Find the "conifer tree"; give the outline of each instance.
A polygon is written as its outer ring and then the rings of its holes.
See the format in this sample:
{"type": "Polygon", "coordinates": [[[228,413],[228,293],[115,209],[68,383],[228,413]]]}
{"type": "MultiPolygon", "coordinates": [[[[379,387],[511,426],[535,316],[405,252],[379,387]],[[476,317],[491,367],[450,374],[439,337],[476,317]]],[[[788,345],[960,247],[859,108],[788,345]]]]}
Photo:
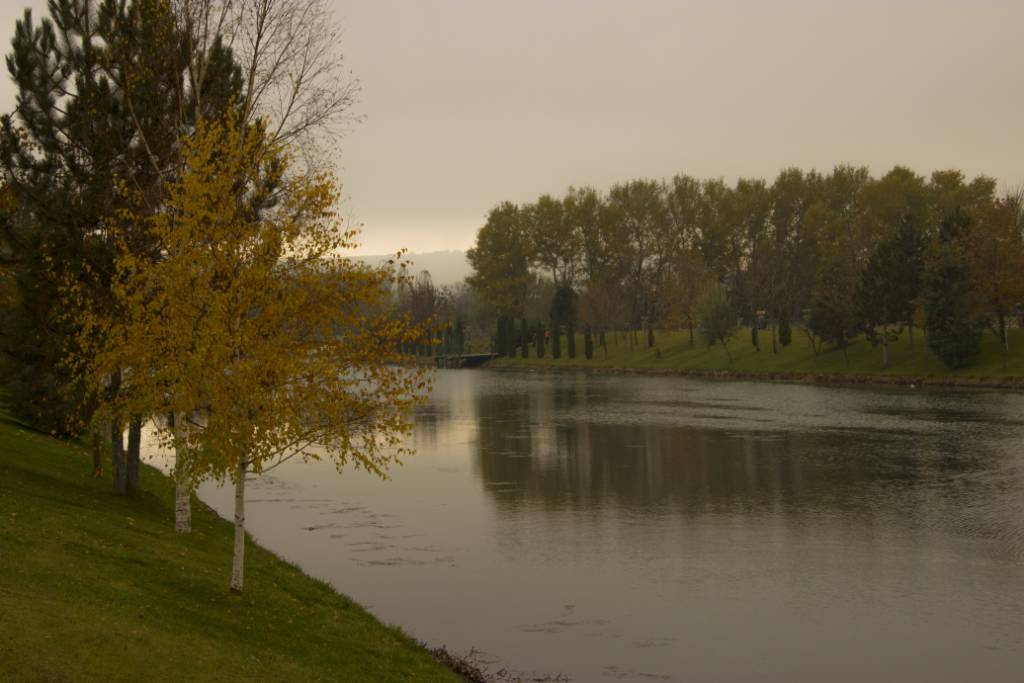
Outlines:
{"type": "Polygon", "coordinates": [[[979,356],[984,323],[981,313],[982,304],[973,288],[973,277],[969,258],[960,241],[971,221],[963,210],[958,208],[942,220],[937,241],[933,248],[924,276],[924,302],[928,345],[948,367],[955,369],[969,365],[979,356]]]}
{"type": "MultiPolygon", "coordinates": [[[[17,111],[0,119],[0,172],[18,210],[1,228],[6,255],[15,265],[20,296],[13,305],[0,307],[0,350],[5,374],[12,376],[13,405],[20,417],[38,428],[64,435],[89,422],[90,408],[62,362],[74,349],[77,328],[61,314],[62,290],[75,285],[80,305],[99,308],[110,306],[115,241],[120,241],[140,255],[155,255],[159,247],[134,225],[121,225],[116,235],[106,219],[123,209],[142,215],[159,210],[165,179],[174,173],[179,160],[179,134],[206,111],[222,111],[242,84],[230,52],[218,42],[205,56],[208,97],[201,107],[184,86],[182,52],[186,44],[168,3],[157,0],[55,0],[49,4],[49,15],[37,24],[29,11],[17,24],[6,66],[17,88],[17,111]]],[[[140,426],[138,416],[113,416],[110,431],[115,491],[138,492],[140,426]],[[127,453],[121,443],[125,426],[129,432],[127,453]]],[[[110,377],[111,390],[120,384],[110,377]]]]}

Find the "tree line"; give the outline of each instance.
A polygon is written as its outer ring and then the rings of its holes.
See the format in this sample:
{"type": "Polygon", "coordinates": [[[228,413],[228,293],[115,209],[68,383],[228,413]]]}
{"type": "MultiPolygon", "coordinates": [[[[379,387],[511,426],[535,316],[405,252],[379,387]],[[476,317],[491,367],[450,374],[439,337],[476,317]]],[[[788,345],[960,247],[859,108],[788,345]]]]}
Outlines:
{"type": "Polygon", "coordinates": [[[681,173],[669,181],[635,180],[614,185],[604,193],[591,188],[570,188],[563,197],[545,195],[530,203],[502,202],[492,209],[467,255],[474,271],[467,282],[492,308],[495,348],[504,355],[530,352],[543,356],[545,340],[555,358],[560,354],[561,334],[583,328],[585,345],[605,345],[608,331],[626,331],[639,342],[655,346],[656,329],[687,329],[691,345],[698,331],[708,343],[726,343],[740,323],[751,327],[751,342],[760,349],[763,337],[773,353],[790,343],[795,328],[807,336],[816,353],[826,344],[842,351],[859,335],[880,349],[882,365],[888,365],[890,343],[904,333],[913,344],[915,329],[924,328],[928,346],[952,369],[975,361],[986,326],[1009,348],[1008,332],[1024,301],[1024,191],[999,193],[992,177],[967,178],[957,170],[936,171],[927,178],[901,165],[876,178],[866,168],[840,165],[827,174],[791,168],[781,171],[773,182],[745,177],[730,185],[720,179],[700,180],[681,173]]]}
{"type": "Polygon", "coordinates": [[[235,545],[230,587],[243,590],[246,480],[291,459],[327,458],[381,475],[402,454],[409,407],[422,399],[427,382],[400,351],[423,336],[406,316],[396,315],[391,294],[406,281],[395,262],[372,268],[342,256],[356,245],[357,232],[339,225],[337,182],[325,169],[359,92],[338,51],[340,33],[323,0],[52,0],[48,16],[37,22],[29,10],[16,24],[7,66],[17,89],[16,110],[0,119],[0,363],[5,405],[25,425],[60,437],[91,436],[95,476],[105,475],[106,450],[116,494],[138,495],[142,425],[152,423],[159,441],[174,453],[175,529],[189,532],[191,493],[203,479],[230,480],[235,486],[235,545]]]}

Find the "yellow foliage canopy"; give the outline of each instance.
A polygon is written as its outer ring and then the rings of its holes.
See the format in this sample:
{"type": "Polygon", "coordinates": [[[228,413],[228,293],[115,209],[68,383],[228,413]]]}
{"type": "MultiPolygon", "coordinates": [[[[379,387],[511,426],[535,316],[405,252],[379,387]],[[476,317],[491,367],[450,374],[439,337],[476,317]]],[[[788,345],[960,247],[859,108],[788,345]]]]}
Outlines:
{"type": "Polygon", "coordinates": [[[193,414],[201,427],[186,432],[191,478],[234,476],[239,467],[257,472],[282,458],[330,456],[339,468],[350,463],[381,475],[404,451],[400,446],[410,409],[428,389],[423,371],[410,367],[398,349],[421,334],[406,320],[396,317],[387,304],[397,275],[392,267],[371,268],[342,257],[341,252],[354,246],[355,232],[338,230],[336,184],[329,175],[291,174],[286,151],[268,144],[256,129],[241,130],[231,123],[204,122],[185,147],[185,173],[170,186],[165,210],[152,216],[119,215],[114,222],[143,221],[162,248],[159,260],[141,259],[125,248],[117,259],[116,315],[108,320],[85,314],[82,342],[102,338],[102,345],[85,348],[76,365],[103,402],[105,416],[193,414]],[[125,379],[116,398],[103,393],[110,377],[120,369],[125,379]]]}

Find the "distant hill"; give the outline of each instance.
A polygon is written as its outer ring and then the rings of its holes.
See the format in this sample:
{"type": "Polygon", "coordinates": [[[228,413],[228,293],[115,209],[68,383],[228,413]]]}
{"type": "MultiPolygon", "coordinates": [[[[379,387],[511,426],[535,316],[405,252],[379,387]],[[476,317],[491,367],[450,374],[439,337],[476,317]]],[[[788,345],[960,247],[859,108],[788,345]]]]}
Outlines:
{"type": "MultiPolygon", "coordinates": [[[[466,259],[465,251],[457,250],[408,254],[407,259],[413,262],[409,271],[414,275],[424,270],[429,271],[434,284],[439,287],[461,283],[473,271],[466,259]]],[[[371,265],[378,265],[394,255],[368,255],[355,257],[360,260],[371,265]]]]}

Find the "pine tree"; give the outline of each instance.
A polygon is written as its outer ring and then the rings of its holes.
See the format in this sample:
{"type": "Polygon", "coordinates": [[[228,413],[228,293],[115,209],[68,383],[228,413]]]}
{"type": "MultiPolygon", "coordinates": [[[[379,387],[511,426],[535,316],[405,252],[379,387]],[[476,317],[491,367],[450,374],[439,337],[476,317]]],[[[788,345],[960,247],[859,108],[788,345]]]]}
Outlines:
{"type": "Polygon", "coordinates": [[[792,341],[792,329],[787,317],[782,317],[779,322],[779,341],[783,347],[788,347],[792,341]]]}
{"type": "MultiPolygon", "coordinates": [[[[1,221],[5,257],[18,265],[16,279],[21,296],[0,311],[0,351],[4,374],[11,376],[12,409],[30,425],[64,435],[89,422],[91,410],[62,361],[75,350],[76,326],[66,317],[62,291],[77,285],[80,305],[99,308],[111,306],[112,262],[115,244],[121,241],[140,256],[152,257],[159,249],[137,225],[119,225],[115,231],[109,219],[121,210],[141,215],[158,211],[166,178],[174,173],[179,162],[180,135],[191,127],[196,116],[223,111],[242,83],[230,52],[219,43],[208,57],[208,97],[200,108],[180,84],[186,82],[182,55],[187,45],[168,4],[159,0],[138,0],[128,3],[111,0],[57,0],[49,5],[50,16],[37,25],[28,11],[17,24],[7,65],[18,92],[16,113],[0,118],[0,172],[18,210],[11,220],[1,221]]],[[[137,416],[115,416],[110,429],[116,491],[133,493],[138,489],[139,423],[137,416]],[[122,430],[129,427],[127,462],[123,462],[122,430]]]]}
{"type": "Polygon", "coordinates": [[[508,344],[506,318],[505,316],[498,316],[496,323],[496,330],[494,352],[500,356],[505,356],[508,344]]]}

